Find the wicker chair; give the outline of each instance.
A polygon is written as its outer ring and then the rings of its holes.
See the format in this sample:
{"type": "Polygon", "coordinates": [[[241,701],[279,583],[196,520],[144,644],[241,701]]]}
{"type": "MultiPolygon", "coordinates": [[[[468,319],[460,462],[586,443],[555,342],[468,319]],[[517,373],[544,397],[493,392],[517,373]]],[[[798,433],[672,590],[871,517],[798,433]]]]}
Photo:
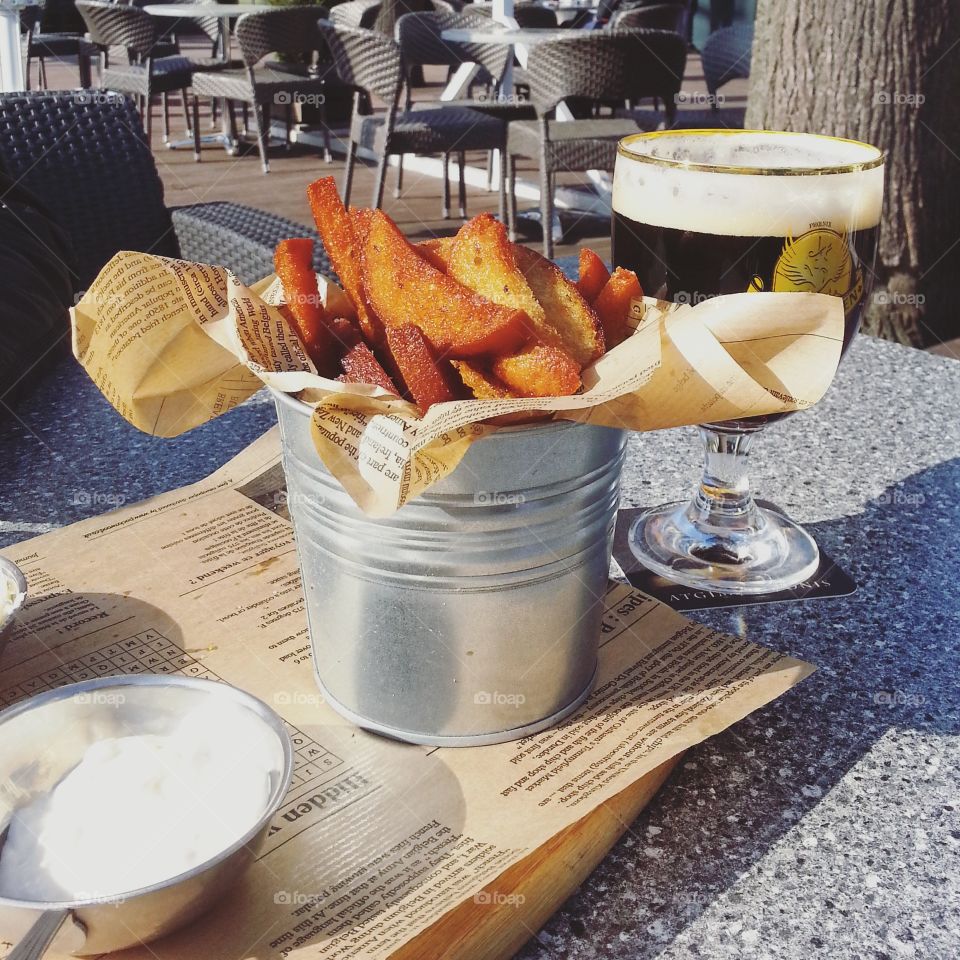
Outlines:
{"type": "Polygon", "coordinates": [[[641,28],[673,31],[686,37],[689,12],[686,4],[656,4],[617,11],[610,20],[610,28],[615,29],[634,29],[641,28]]]}
{"type": "MultiPolygon", "coordinates": [[[[680,129],[719,128],[741,129],[745,126],[746,106],[722,105],[724,98],[718,91],[719,87],[735,78],[749,76],[753,30],[751,26],[736,26],[719,30],[710,35],[704,43],[701,55],[710,102],[710,107],[678,110],[674,127],[680,129]]],[[[695,94],[687,99],[697,99],[695,94]]]]}
{"type": "Polygon", "coordinates": [[[706,84],[711,95],[715,96],[722,85],[736,78],[747,78],[750,74],[752,46],[754,31],[752,24],[740,24],[718,30],[711,34],[704,43],[701,54],[706,84]]]}
{"type": "Polygon", "coordinates": [[[330,156],[329,130],[325,121],[324,102],[328,84],[338,82],[328,59],[325,45],[317,25],[318,18],[325,18],[328,12],[320,6],[282,7],[274,11],[246,14],[238,19],[235,35],[240,46],[244,67],[238,70],[225,70],[197,77],[194,82],[194,102],[195,159],[199,162],[201,158],[198,128],[198,97],[203,96],[226,99],[233,124],[233,103],[253,105],[256,131],[263,172],[269,173],[269,144],[271,105],[284,105],[288,138],[292,105],[295,99],[314,96],[321,111],[321,122],[325,139],[325,155],[330,156]],[[300,72],[258,65],[268,54],[282,54],[295,58],[317,60],[300,72]]]}
{"type": "Polygon", "coordinates": [[[49,10],[54,14],[57,5],[51,5],[46,1],[20,9],[20,29],[25,38],[24,89],[31,90],[31,64],[36,59],[38,66],[38,82],[42,90],[47,85],[46,60],[77,56],[80,88],[90,88],[92,75],[91,65],[98,52],[97,47],[85,39],[81,32],[73,31],[53,31],[45,28],[49,10]]]}
{"type": "MultiPolygon", "coordinates": [[[[400,46],[394,41],[372,31],[320,23],[341,80],[355,89],[343,191],[344,202],[349,203],[356,154],[359,148],[371,149],[379,158],[372,206],[382,206],[388,156],[407,153],[436,154],[462,153],[471,150],[503,149],[505,142],[505,125],[501,119],[461,107],[443,107],[400,111],[399,104],[406,76],[400,46]],[[366,107],[372,95],[378,97],[387,104],[386,115],[372,115],[366,107]]],[[[466,216],[464,174],[462,164],[460,170],[461,216],[466,216]]],[[[444,217],[449,213],[448,185],[444,180],[444,217]]],[[[503,202],[503,185],[501,176],[501,206],[503,202]]]]}
{"type": "MultiPolygon", "coordinates": [[[[149,143],[152,129],[151,109],[153,96],[179,90],[185,106],[187,102],[187,89],[191,84],[195,72],[221,69],[223,65],[216,61],[200,62],[181,56],[156,56],[159,31],[155,20],[141,9],[100,0],[77,0],[76,6],[87,25],[90,40],[100,51],[100,87],[137,97],[149,143]],[[125,46],[136,62],[112,66],[109,60],[110,47],[125,46]]],[[[169,117],[165,95],[163,99],[164,140],[169,140],[169,117]]]]}
{"type": "MultiPolygon", "coordinates": [[[[446,66],[452,70],[466,62],[478,64],[480,71],[475,83],[483,84],[486,89],[481,99],[471,98],[441,102],[444,107],[470,108],[506,121],[536,117],[532,104],[519,102],[514,98],[502,101],[498,100],[498,93],[511,54],[509,46],[496,44],[456,43],[442,39],[441,33],[446,29],[479,28],[487,30],[507,30],[505,25],[491,20],[469,9],[459,12],[412,13],[401,17],[397,24],[396,35],[407,70],[405,111],[420,107],[412,103],[411,65],[446,66]]],[[[399,197],[402,187],[403,155],[398,159],[395,197],[399,197]]],[[[488,158],[488,191],[492,185],[492,156],[488,158]]],[[[443,178],[448,183],[448,155],[444,154],[443,178]]],[[[444,211],[450,207],[445,192],[444,211]]],[[[459,160],[462,168],[465,159],[460,153],[459,160]]]]}
{"type": "Polygon", "coordinates": [[[613,170],[618,140],[642,128],[637,116],[559,121],[550,117],[563,100],[574,99],[583,102],[630,102],[652,96],[662,97],[667,107],[667,120],[672,122],[676,94],[681,87],[686,57],[686,42],[673,32],[603,30],[541,43],[530,51],[527,69],[537,120],[511,122],[508,129],[507,160],[509,187],[509,225],[512,238],[516,231],[516,156],[538,157],[540,170],[540,201],[545,256],[552,257],[553,185],[556,171],[613,170]]]}
{"type": "Polygon", "coordinates": [[[349,0],[332,8],[329,14],[329,20],[338,27],[372,29],[380,10],[380,0],[349,0]]]}
{"type": "MultiPolygon", "coordinates": [[[[207,203],[169,209],[164,206],[162,185],[133,102],[127,98],[78,97],[75,91],[0,94],[0,168],[43,201],[71,237],[76,259],[71,268],[75,291],[84,291],[107,261],[121,249],[137,250],[226,266],[248,284],[272,272],[274,246],[282,239],[294,236],[318,237],[311,228],[235,203],[207,203]]],[[[320,242],[316,243],[314,265],[320,272],[332,273],[320,242]]]]}

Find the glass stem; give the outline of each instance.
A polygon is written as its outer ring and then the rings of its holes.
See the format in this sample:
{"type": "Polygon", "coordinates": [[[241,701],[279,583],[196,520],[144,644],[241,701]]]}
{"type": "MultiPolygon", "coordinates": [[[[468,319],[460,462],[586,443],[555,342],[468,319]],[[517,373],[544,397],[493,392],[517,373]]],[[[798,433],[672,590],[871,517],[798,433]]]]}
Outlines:
{"type": "Polygon", "coordinates": [[[748,471],[748,456],[756,428],[741,428],[729,431],[709,426],[701,426],[700,432],[705,444],[705,455],[703,475],[688,514],[691,520],[701,525],[707,525],[715,530],[744,531],[757,528],[759,519],[750,486],[748,471]]]}

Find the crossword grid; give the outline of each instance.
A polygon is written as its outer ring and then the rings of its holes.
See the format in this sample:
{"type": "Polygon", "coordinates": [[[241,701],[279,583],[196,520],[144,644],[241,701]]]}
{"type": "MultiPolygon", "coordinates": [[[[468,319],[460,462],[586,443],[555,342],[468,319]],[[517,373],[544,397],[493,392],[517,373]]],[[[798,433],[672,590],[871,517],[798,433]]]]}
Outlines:
{"type": "MultiPolygon", "coordinates": [[[[141,673],[176,674],[218,681],[222,679],[172,641],[154,629],[149,629],[118,641],[112,642],[65,663],[60,667],[37,675],[21,683],[0,691],[0,709],[23,698],[70,683],[99,677],[141,673]]],[[[343,764],[343,760],[320,745],[297,728],[285,721],[293,742],[296,759],[288,800],[298,787],[343,764]]]]}

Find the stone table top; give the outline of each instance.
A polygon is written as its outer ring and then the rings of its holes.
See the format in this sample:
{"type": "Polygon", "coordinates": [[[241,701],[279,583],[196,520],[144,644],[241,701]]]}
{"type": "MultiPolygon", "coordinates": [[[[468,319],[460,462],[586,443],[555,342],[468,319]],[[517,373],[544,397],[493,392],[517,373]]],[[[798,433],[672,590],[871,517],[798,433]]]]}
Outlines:
{"type": "MultiPolygon", "coordinates": [[[[754,488],[808,526],[821,545],[860,585],[853,596],[692,612],[688,616],[815,663],[817,672],[785,696],[690,752],[670,780],[591,877],[519,955],[524,960],[639,960],[643,958],[950,958],[960,953],[960,535],[960,363],[859,336],[826,399],[814,409],[768,428],[755,444],[754,488]]],[[[116,416],[73,360],[66,359],[37,378],[31,392],[0,417],[0,546],[201,479],[275,423],[272,404],[263,392],[225,416],[173,441],[144,436],[116,416]]],[[[698,478],[699,438],[691,428],[633,436],[624,479],[624,505],[639,507],[686,496],[698,478]]]]}

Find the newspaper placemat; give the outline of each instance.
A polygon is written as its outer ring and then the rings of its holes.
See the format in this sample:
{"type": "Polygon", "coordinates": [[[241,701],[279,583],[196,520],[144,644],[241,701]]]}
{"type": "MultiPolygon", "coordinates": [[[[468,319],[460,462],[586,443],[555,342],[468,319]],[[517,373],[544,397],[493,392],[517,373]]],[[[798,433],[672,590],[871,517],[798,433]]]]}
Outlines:
{"type": "Polygon", "coordinates": [[[386,958],[457,905],[473,897],[502,872],[677,753],[713,735],[784,692],[812,671],[810,665],[692,622],[626,584],[611,584],[602,628],[600,669],[596,688],[579,713],[554,729],[512,743],[458,750],[408,746],[362,732],[325,705],[315,686],[298,568],[285,502],[278,436],[274,429],[205,481],[39,537],[2,551],[25,569],[31,593],[0,660],[4,704],[67,682],[113,673],[182,673],[230,682],[271,703],[289,725],[298,755],[293,785],[272,824],[259,860],[213,912],[150,947],[117,954],[128,960],[235,960],[239,958],[386,958]]]}

